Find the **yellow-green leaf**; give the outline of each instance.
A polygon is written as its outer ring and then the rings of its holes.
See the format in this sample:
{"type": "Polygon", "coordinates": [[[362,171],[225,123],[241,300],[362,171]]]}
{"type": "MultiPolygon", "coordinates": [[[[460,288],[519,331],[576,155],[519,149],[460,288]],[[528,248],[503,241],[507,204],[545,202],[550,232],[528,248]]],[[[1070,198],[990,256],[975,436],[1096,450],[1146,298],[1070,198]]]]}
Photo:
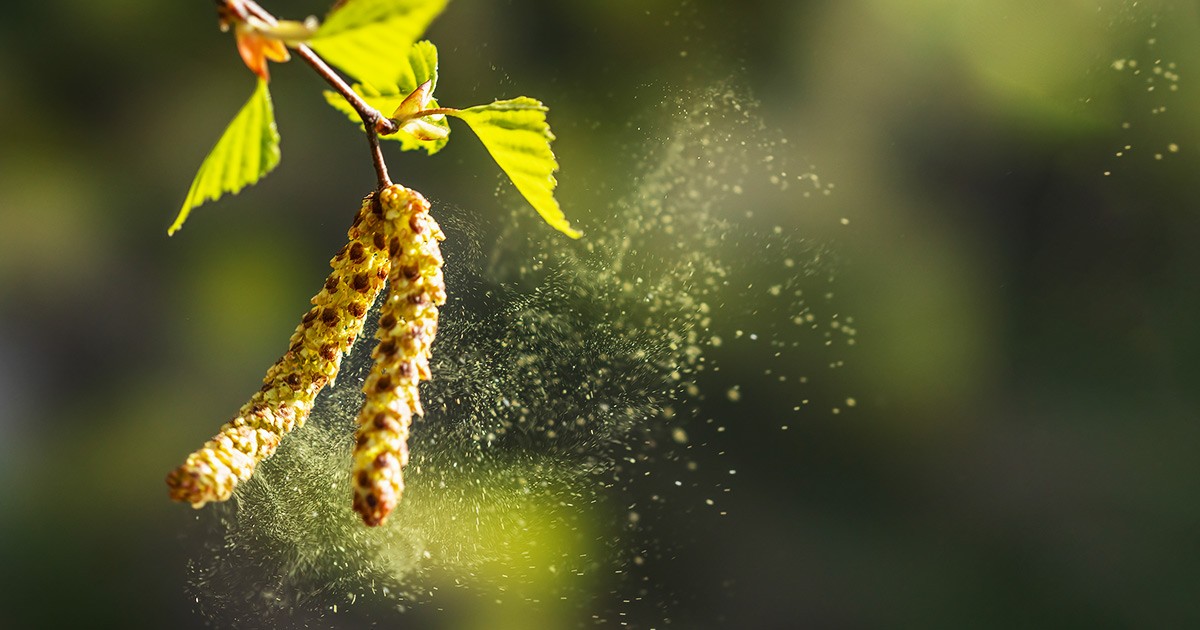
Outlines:
{"type": "Polygon", "coordinates": [[[428,92],[432,94],[436,91],[438,80],[438,52],[436,46],[428,40],[423,40],[414,43],[410,48],[402,63],[397,64],[394,70],[396,77],[393,84],[397,93],[402,94],[409,94],[428,80],[431,84],[428,92]]]}
{"type": "MultiPolygon", "coordinates": [[[[394,65],[397,75],[396,82],[379,87],[366,83],[352,85],[353,89],[370,105],[385,114],[395,111],[406,97],[427,81],[431,82],[430,94],[436,89],[438,77],[438,59],[436,47],[428,40],[414,43],[403,61],[394,65]]],[[[442,129],[444,134],[439,139],[423,141],[405,131],[380,137],[384,139],[400,142],[402,150],[424,149],[432,155],[445,146],[450,128],[444,118],[425,121],[442,129]]],[[[327,103],[342,112],[353,122],[361,124],[360,116],[341,95],[332,91],[325,91],[327,103]]],[[[427,103],[430,108],[439,107],[435,99],[427,103]]]]}
{"type": "Polygon", "coordinates": [[[448,0],[348,0],[345,4],[334,10],[308,41],[309,46],[330,62],[361,82],[379,85],[389,85],[400,81],[404,52],[419,39],[432,20],[443,11],[448,0]]]}
{"type": "Polygon", "coordinates": [[[545,113],[549,110],[539,101],[525,96],[461,110],[450,114],[465,121],[480,139],[493,158],[520,192],[548,224],[572,238],[579,238],[582,234],[570,226],[553,194],[557,182],[553,174],[559,167],[549,144],[554,138],[546,121],[545,113]]]}
{"type": "Polygon", "coordinates": [[[167,232],[171,236],[181,227],[192,209],[208,201],[215,200],[226,193],[235,194],[247,185],[254,184],[276,167],[280,160],[280,139],[275,122],[272,103],[266,81],[260,78],[253,94],[230,123],[215,146],[202,163],[193,181],[181,210],[167,232]]]}

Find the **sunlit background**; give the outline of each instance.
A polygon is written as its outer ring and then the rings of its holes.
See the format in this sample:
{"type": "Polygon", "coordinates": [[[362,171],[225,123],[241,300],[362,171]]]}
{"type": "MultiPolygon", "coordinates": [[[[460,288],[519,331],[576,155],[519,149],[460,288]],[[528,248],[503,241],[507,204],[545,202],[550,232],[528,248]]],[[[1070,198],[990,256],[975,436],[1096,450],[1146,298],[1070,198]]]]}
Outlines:
{"type": "MultiPolygon", "coordinates": [[[[484,415],[456,418],[452,405],[418,423],[411,448],[430,453],[429,470],[415,480],[381,556],[378,541],[346,551],[339,503],[288,502],[264,485],[250,487],[241,505],[195,510],[168,501],[163,477],[235,412],[279,354],[374,178],[361,136],[323,101],[320,80],[300,63],[272,66],[272,87],[283,144],[282,166],[256,188],[199,209],[174,238],[164,234],[201,159],[254,86],[207,2],[68,1],[6,6],[0,32],[0,628],[364,627],[461,628],[579,627],[1185,627],[1200,624],[1200,456],[1200,246],[1200,89],[1200,8],[1192,2],[1041,0],[454,0],[427,34],[441,49],[440,102],[461,107],[524,93],[550,104],[564,209],[589,236],[573,244],[532,218],[465,127],[439,156],[387,153],[393,178],[428,195],[447,222],[452,305],[440,348],[476,348],[480,357],[442,356],[439,397],[477,391],[484,415]],[[505,418],[508,390],[522,388],[534,436],[476,465],[450,438],[491,446],[473,431],[505,418]],[[628,418],[589,398],[577,412],[591,437],[562,448],[540,407],[567,423],[576,411],[539,382],[569,383],[577,366],[581,390],[624,394],[628,418]],[[560,262],[580,277],[539,278],[560,262]],[[624,252],[625,272],[607,268],[611,252],[624,252]]],[[[337,423],[315,417],[281,464],[316,488],[339,471],[337,423]]],[[[323,13],[323,2],[264,3],[282,17],[323,13]]]]}

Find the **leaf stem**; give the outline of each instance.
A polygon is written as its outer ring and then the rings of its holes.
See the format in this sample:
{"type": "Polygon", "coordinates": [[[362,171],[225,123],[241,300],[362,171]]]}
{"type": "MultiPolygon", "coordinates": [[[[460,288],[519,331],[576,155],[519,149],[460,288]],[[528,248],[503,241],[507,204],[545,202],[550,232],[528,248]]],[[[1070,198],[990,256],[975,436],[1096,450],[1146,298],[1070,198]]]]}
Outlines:
{"type": "MultiPolygon", "coordinates": [[[[387,170],[377,135],[388,135],[399,131],[399,125],[363,100],[319,55],[306,45],[300,43],[293,50],[354,108],[362,120],[367,136],[380,189],[392,185],[387,170]]],[[[248,13],[272,26],[279,22],[276,18],[252,0],[241,0],[248,13]]]]}
{"type": "Polygon", "coordinates": [[[460,110],[455,108],[440,107],[438,108],[433,108],[419,111],[413,114],[410,118],[414,119],[434,115],[450,115],[452,116],[458,114],[460,110]]]}

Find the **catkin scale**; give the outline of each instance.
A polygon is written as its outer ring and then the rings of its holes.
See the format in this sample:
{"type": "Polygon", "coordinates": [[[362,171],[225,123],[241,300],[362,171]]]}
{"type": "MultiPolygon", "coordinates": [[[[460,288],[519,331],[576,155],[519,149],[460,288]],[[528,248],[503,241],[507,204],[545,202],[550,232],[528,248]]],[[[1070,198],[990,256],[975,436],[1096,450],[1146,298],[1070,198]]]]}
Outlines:
{"type": "Polygon", "coordinates": [[[332,270],[322,289],[311,301],[312,307],[303,317],[289,341],[289,349],[267,372],[260,389],[217,434],[167,476],[170,497],[198,508],[211,501],[224,501],[231,496],[237,483],[249,479],[258,463],[274,453],[284,435],[303,424],[319,391],[336,378],[343,353],[347,352],[362,330],[367,312],[384,285],[390,266],[389,256],[379,236],[390,232],[376,210],[378,204],[374,194],[365,199],[348,234],[350,242],[330,260],[332,270]]]}
{"type": "Polygon", "coordinates": [[[439,242],[445,238],[436,221],[428,214],[429,204],[420,194],[399,186],[390,186],[379,193],[380,207],[386,223],[391,266],[388,278],[389,294],[381,309],[380,324],[376,336],[379,342],[371,354],[375,363],[363,386],[366,399],[358,417],[352,468],[353,508],[368,526],[380,525],[395,507],[404,488],[402,470],[408,461],[407,441],[413,415],[423,415],[418,392],[419,381],[430,379],[429,361],[432,343],[437,331],[438,308],[446,299],[439,242]]]}

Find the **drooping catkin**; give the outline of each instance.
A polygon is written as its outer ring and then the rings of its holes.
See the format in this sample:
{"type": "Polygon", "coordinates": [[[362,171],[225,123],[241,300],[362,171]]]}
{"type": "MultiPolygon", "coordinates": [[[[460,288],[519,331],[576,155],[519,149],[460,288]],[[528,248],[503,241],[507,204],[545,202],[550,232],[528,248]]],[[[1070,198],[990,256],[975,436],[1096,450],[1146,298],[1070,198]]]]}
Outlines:
{"type": "Polygon", "coordinates": [[[402,469],[408,462],[407,440],[413,415],[423,415],[418,392],[419,381],[430,379],[429,361],[432,343],[437,332],[438,308],[446,299],[439,242],[445,238],[435,220],[428,214],[429,204],[420,194],[399,186],[391,186],[380,193],[384,216],[388,223],[388,252],[391,259],[389,294],[382,307],[377,337],[379,342],[373,352],[374,365],[362,388],[367,397],[357,420],[356,444],[353,457],[353,506],[368,526],[380,525],[395,507],[403,490],[402,469]]]}
{"type": "Polygon", "coordinates": [[[237,483],[249,479],[258,463],[274,453],[284,435],[304,423],[320,390],[336,378],[343,353],[347,352],[362,330],[367,312],[384,285],[390,266],[386,235],[389,231],[380,206],[372,195],[365,199],[348,234],[350,240],[330,261],[332,270],[320,292],[311,301],[313,306],[304,316],[291,337],[288,350],[267,372],[261,388],[216,435],[166,477],[172,499],[189,503],[198,508],[211,501],[224,501],[231,496],[237,483]]]}

